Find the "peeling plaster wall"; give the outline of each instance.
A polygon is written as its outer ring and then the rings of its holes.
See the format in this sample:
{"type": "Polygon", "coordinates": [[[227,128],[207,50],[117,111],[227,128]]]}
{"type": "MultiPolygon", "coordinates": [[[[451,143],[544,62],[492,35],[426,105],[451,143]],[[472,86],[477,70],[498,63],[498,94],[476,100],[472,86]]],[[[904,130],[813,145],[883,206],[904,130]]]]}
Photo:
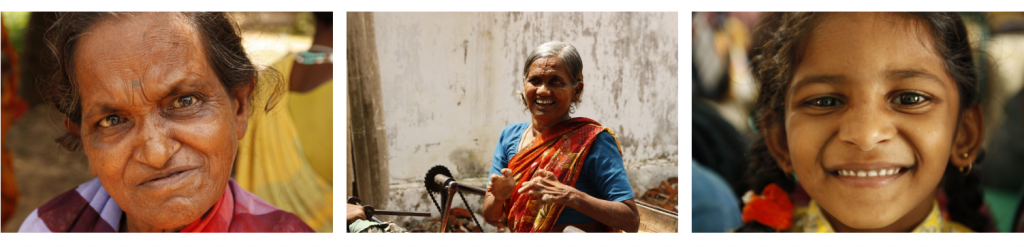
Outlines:
{"type": "MultiPolygon", "coordinates": [[[[425,210],[433,207],[422,188],[422,179],[428,169],[436,165],[446,165],[457,179],[482,178],[487,175],[500,132],[508,124],[529,121],[530,117],[514,94],[523,89],[522,74],[525,58],[533,48],[547,41],[560,40],[574,45],[582,55],[585,88],[582,103],[573,116],[589,117],[614,130],[621,143],[628,174],[635,190],[677,174],[678,146],[677,114],[678,76],[678,13],[375,13],[376,38],[382,82],[392,190],[390,205],[400,207],[393,210],[425,210]]],[[[483,200],[475,196],[466,196],[471,203],[483,200]]]]}

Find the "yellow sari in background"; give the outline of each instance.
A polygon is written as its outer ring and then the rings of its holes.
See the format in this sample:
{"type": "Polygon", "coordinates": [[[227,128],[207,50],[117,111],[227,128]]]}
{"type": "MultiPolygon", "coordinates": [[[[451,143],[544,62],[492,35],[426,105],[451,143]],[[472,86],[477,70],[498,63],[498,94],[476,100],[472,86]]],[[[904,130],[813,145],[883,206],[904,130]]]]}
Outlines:
{"type": "MultiPolygon", "coordinates": [[[[284,93],[276,106],[269,112],[264,111],[267,98],[271,90],[262,90],[254,107],[245,136],[239,143],[238,157],[235,166],[235,179],[240,186],[279,208],[296,215],[317,232],[333,232],[332,143],[332,80],[306,93],[284,93]]],[[[272,65],[282,74],[284,86],[281,90],[287,90],[287,85],[295,55],[289,55],[272,65]]]]}

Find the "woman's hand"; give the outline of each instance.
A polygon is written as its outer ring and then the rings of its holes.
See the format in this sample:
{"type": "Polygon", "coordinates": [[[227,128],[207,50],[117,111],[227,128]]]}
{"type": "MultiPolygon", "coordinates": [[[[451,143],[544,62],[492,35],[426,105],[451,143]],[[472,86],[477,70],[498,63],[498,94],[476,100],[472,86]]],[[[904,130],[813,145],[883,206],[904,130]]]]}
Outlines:
{"type": "Polygon", "coordinates": [[[571,206],[576,196],[576,189],[570,186],[560,183],[554,173],[546,170],[538,170],[532,179],[524,183],[518,192],[521,193],[525,193],[539,200],[541,204],[554,203],[571,206]]]}
{"type": "Polygon", "coordinates": [[[347,223],[350,224],[354,222],[355,220],[359,219],[366,220],[366,216],[362,206],[355,205],[351,204],[346,204],[347,206],[347,223]]]}
{"type": "Polygon", "coordinates": [[[511,169],[505,168],[500,171],[502,175],[492,174],[490,178],[490,182],[487,186],[486,191],[493,195],[497,201],[502,201],[508,199],[511,195],[513,191],[515,186],[515,182],[513,178],[513,173],[511,169]]]}

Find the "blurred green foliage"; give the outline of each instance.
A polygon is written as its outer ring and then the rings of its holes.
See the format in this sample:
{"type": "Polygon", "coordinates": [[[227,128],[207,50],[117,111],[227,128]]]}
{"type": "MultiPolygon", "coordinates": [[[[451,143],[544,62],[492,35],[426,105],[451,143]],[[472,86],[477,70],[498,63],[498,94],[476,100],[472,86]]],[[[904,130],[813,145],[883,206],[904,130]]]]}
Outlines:
{"type": "Polygon", "coordinates": [[[22,54],[24,45],[25,35],[31,12],[1,12],[0,16],[2,16],[2,23],[7,29],[11,44],[18,54],[22,54]]]}

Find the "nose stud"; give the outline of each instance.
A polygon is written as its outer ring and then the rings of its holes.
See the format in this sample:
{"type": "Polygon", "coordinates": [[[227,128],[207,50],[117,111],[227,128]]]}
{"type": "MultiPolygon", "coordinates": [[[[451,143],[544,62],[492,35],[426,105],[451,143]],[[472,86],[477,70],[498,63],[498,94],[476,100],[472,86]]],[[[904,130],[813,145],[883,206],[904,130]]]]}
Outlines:
{"type": "Polygon", "coordinates": [[[970,155],[969,154],[965,152],[966,153],[963,153],[962,157],[965,158],[966,158],[970,155]]]}

